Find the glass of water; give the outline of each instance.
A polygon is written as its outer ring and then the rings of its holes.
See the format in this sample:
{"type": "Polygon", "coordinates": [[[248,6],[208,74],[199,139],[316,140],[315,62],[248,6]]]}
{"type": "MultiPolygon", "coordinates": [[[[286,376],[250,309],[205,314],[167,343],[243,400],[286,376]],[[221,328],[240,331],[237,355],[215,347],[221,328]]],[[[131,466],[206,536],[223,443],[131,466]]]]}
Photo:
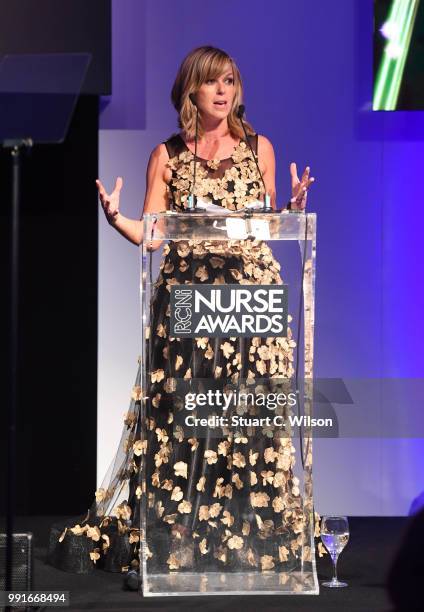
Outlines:
{"type": "Polygon", "coordinates": [[[347,517],[343,516],[323,516],[321,524],[321,540],[331,557],[333,564],[333,577],[331,581],[323,582],[323,586],[332,587],[344,587],[348,586],[347,583],[339,581],[337,577],[337,562],[340,554],[346,545],[349,539],[349,527],[347,517]]]}

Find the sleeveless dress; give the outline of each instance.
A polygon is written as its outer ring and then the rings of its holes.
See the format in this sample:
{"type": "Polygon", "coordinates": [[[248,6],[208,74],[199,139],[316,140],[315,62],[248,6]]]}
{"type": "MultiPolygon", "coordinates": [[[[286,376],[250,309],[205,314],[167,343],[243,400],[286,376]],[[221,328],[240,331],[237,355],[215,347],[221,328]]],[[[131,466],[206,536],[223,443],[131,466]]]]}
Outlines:
{"type": "MultiPolygon", "coordinates": [[[[54,525],[51,529],[47,561],[63,570],[85,574],[97,567],[116,572],[138,567],[140,542],[140,500],[145,494],[149,528],[147,537],[148,567],[155,571],[173,571],[200,568],[205,571],[269,570],[288,571],[296,566],[306,518],[298,478],[294,475],[295,449],[290,438],[277,438],[272,431],[238,432],[219,437],[188,437],[181,426],[173,427],[174,406],[172,401],[175,379],[228,379],[234,382],[243,379],[293,377],[293,353],[295,344],[289,327],[287,338],[215,338],[177,339],[169,337],[170,285],[188,282],[215,284],[281,284],[280,266],[265,242],[247,239],[233,242],[177,241],[166,244],[152,300],[148,371],[152,374],[146,395],[151,399],[147,422],[142,423],[141,406],[140,365],[136,379],[118,450],[87,514],[72,523],[54,525]],[[142,489],[141,471],[146,469],[147,491],[142,489]],[[148,430],[147,439],[142,439],[141,430],[148,430]]],[[[241,139],[229,159],[197,160],[195,195],[208,202],[236,211],[260,195],[259,175],[248,145],[241,139]]],[[[191,188],[194,157],[178,134],[165,141],[172,176],[167,189],[171,210],[184,211],[191,188]]],[[[257,155],[258,134],[249,137],[252,149],[257,155]]],[[[319,535],[319,515],[315,514],[315,537],[319,535]]]]}

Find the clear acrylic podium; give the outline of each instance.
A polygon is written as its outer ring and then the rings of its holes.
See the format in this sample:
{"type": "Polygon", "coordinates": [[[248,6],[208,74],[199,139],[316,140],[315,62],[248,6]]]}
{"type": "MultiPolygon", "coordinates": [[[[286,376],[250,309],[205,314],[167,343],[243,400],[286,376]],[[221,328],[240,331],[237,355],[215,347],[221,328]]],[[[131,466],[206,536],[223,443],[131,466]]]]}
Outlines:
{"type": "Polygon", "coordinates": [[[141,252],[142,375],[141,380],[142,410],[140,441],[141,466],[138,490],[140,502],[140,564],[142,596],[237,594],[318,594],[314,537],[315,524],[312,481],[312,399],[316,215],[285,211],[281,213],[227,214],[171,213],[144,215],[141,252]]]}

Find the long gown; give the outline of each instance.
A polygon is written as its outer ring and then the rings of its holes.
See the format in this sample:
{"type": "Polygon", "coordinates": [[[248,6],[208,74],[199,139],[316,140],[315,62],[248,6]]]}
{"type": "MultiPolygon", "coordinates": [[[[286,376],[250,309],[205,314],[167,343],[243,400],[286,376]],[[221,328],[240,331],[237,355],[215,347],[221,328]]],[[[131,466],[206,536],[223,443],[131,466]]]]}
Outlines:
{"type": "MultiPolygon", "coordinates": [[[[151,374],[147,394],[150,400],[149,422],[143,421],[141,406],[140,365],[136,379],[118,450],[87,514],[74,522],[54,525],[51,529],[48,562],[66,571],[85,573],[97,567],[116,572],[138,567],[140,542],[140,499],[146,494],[149,529],[147,545],[149,567],[158,571],[176,571],[194,567],[212,571],[218,570],[235,571],[242,569],[287,571],[296,566],[302,542],[305,516],[298,478],[294,475],[295,451],[292,440],[261,431],[249,436],[237,431],[221,437],[197,437],[173,424],[175,407],[172,402],[175,379],[239,380],[293,377],[293,353],[295,344],[289,328],[287,338],[202,338],[178,340],[169,337],[170,286],[187,282],[214,284],[281,284],[280,267],[266,243],[255,240],[243,240],[228,246],[224,242],[172,241],[164,247],[162,260],[152,299],[148,370],[151,374]],[[141,470],[146,470],[147,491],[142,489],[141,470]],[[147,428],[147,438],[142,440],[142,427],[147,428]]],[[[202,199],[236,211],[259,197],[260,187],[257,169],[246,142],[241,140],[227,160],[198,160],[195,194],[202,199]]],[[[172,175],[168,188],[170,208],[180,212],[186,207],[193,171],[193,156],[179,134],[165,141],[172,175]]],[[[254,135],[249,138],[256,156],[258,137],[254,135]]],[[[318,516],[315,512],[315,537],[319,535],[318,516]]]]}

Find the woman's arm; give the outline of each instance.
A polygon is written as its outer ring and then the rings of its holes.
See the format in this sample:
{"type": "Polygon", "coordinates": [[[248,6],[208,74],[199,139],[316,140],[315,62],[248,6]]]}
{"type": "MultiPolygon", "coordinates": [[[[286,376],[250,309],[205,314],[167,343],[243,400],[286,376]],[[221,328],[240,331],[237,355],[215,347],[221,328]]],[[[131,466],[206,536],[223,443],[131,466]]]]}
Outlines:
{"type": "Polygon", "coordinates": [[[260,168],[262,173],[266,188],[266,192],[270,195],[271,201],[271,205],[274,210],[276,209],[276,199],[275,176],[275,156],[273,146],[267,138],[261,135],[258,135],[258,159],[260,168]]]}
{"type": "MultiPolygon", "coordinates": [[[[151,153],[147,168],[146,177],[146,190],[143,211],[143,213],[152,213],[165,211],[168,207],[167,186],[167,182],[170,178],[170,171],[166,166],[168,159],[166,148],[164,144],[160,144],[151,153]]],[[[114,190],[110,195],[106,193],[105,189],[100,181],[96,181],[102,206],[109,224],[113,226],[121,235],[134,244],[138,246],[143,241],[142,228],[142,221],[126,217],[120,213],[119,209],[120,199],[120,193],[122,186],[122,179],[118,177],[114,190]]]]}

